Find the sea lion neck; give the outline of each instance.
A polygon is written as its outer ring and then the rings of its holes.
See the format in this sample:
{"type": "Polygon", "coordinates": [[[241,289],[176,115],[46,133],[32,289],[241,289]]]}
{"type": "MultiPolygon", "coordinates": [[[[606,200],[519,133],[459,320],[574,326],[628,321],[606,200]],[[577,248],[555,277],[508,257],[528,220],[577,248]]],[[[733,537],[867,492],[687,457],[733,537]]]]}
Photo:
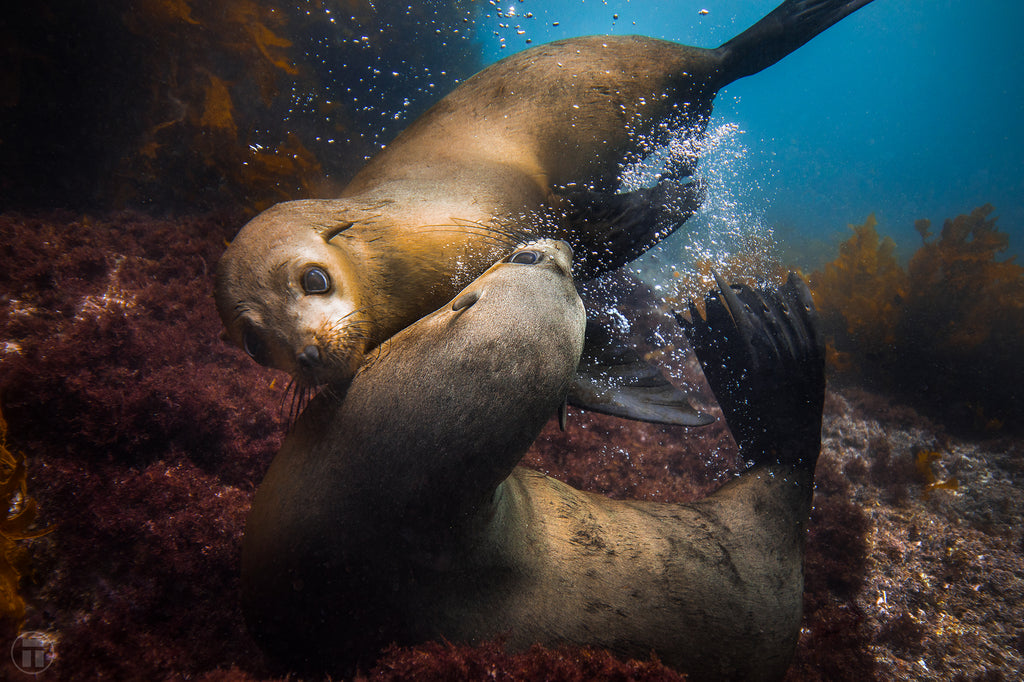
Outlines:
{"type": "Polygon", "coordinates": [[[440,307],[471,282],[492,263],[513,250],[520,237],[517,232],[504,226],[486,200],[443,197],[414,181],[396,181],[371,192],[341,200],[368,206],[367,215],[332,240],[333,244],[344,250],[359,273],[364,305],[374,314],[376,325],[373,347],[418,320],[426,312],[440,307]],[[377,201],[377,194],[391,196],[402,194],[409,198],[401,201],[377,201]]]}

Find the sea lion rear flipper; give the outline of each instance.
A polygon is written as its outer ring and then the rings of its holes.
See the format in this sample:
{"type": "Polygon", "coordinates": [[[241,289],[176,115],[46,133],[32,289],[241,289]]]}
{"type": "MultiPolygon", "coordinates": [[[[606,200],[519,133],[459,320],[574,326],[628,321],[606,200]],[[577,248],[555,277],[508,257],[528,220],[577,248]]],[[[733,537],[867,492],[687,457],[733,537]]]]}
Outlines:
{"type": "Polygon", "coordinates": [[[689,175],[689,169],[681,169],[677,172],[670,171],[654,186],[628,192],[608,193],[589,191],[575,191],[561,194],[561,198],[568,206],[565,212],[566,237],[574,249],[574,278],[578,281],[586,281],[612,271],[636,259],[654,245],[668,236],[699,209],[704,197],[703,185],[689,175]]]}
{"type": "Polygon", "coordinates": [[[873,0],[786,0],[774,10],[745,31],[717,48],[721,60],[716,83],[719,88],[738,79],[758,72],[777,62],[840,20],[866,5],[873,0]]]}
{"type": "Polygon", "coordinates": [[[690,320],[677,312],[677,318],[688,337],[743,455],[757,463],[779,462],[814,467],[820,447],[820,432],[825,383],[823,338],[810,294],[803,280],[791,273],[786,283],[777,290],[755,290],[745,285],[728,285],[716,275],[720,291],[708,293],[705,299],[706,319],[690,301],[690,320]]]}
{"type": "Polygon", "coordinates": [[[577,376],[568,396],[568,402],[578,407],[619,417],[654,423],[690,426],[702,426],[714,422],[713,418],[696,410],[689,402],[686,394],[669,382],[661,371],[641,358],[635,350],[615,340],[596,323],[588,321],[584,351],[577,370],[577,376]]]}

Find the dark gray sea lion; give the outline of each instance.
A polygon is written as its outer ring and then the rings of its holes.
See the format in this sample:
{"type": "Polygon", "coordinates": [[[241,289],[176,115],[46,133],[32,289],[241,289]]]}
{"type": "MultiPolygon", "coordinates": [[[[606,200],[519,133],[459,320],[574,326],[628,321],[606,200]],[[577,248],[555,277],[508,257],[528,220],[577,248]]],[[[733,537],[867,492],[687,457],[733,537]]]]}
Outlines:
{"type": "Polygon", "coordinates": [[[614,500],[580,491],[516,464],[565,395],[582,346],[584,317],[568,273],[567,250],[541,242],[527,246],[487,272],[447,306],[396,335],[357,374],[343,403],[324,393],[314,399],[287,438],[256,495],[243,542],[242,598],[249,629],[265,650],[291,670],[327,670],[339,675],[372,665],[382,646],[440,640],[475,643],[501,636],[510,648],[569,643],[605,647],[621,655],[646,658],[651,654],[698,679],[777,679],[784,673],[796,644],[801,616],[804,541],[818,451],[824,386],[822,346],[808,292],[795,277],[776,294],[729,288],[707,299],[707,323],[698,314],[684,323],[750,469],[702,501],[683,505],[614,500]]]}
{"type": "MultiPolygon", "coordinates": [[[[288,202],[269,209],[245,225],[227,250],[218,269],[217,302],[229,338],[259,362],[287,371],[307,386],[347,383],[368,351],[444,302],[523,241],[543,236],[566,239],[577,252],[578,277],[591,277],[631,261],[685,220],[701,204],[698,183],[687,182],[698,159],[679,159],[662,186],[624,194],[618,192],[622,164],[640,158],[674,128],[695,139],[703,134],[719,88],[772,64],[871,0],[788,0],[755,25],[716,49],[702,49],[636,36],[598,36],[564,40],[528,49],[490,66],[462,84],[411,125],[358,173],[337,199],[288,202]]],[[[638,376],[625,378],[642,384],[641,401],[650,400],[652,376],[638,365],[638,376]]],[[[677,423],[700,424],[699,416],[685,410],[677,423]]],[[[654,387],[653,401],[679,398],[654,387]]],[[[598,392],[604,401],[615,399],[615,392],[598,392]]],[[[586,377],[599,372],[581,368],[586,377]]]]}

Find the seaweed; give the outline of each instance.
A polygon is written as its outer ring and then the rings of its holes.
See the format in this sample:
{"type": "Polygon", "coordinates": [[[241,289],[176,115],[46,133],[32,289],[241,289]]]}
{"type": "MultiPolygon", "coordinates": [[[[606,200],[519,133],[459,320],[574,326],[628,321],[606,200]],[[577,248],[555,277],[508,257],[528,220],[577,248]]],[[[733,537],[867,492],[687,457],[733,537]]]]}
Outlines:
{"type": "Polygon", "coordinates": [[[986,204],[969,213],[945,221],[938,240],[927,241],[927,227],[919,222],[923,244],[907,265],[911,284],[906,300],[906,311],[897,329],[907,361],[897,377],[928,387],[943,400],[949,401],[958,420],[981,430],[998,430],[1005,426],[1020,428],[1020,421],[1011,418],[1024,412],[1024,360],[1019,351],[1020,339],[1024,338],[1024,269],[1013,257],[1001,260],[997,257],[1009,247],[1009,236],[997,229],[993,206],[986,204]]]}
{"type": "Polygon", "coordinates": [[[154,205],[190,210],[242,206],[260,209],[276,201],[329,193],[401,129],[409,116],[422,109],[479,66],[465,21],[477,10],[466,0],[449,3],[374,3],[367,0],[320,0],[304,3],[234,0],[213,3],[190,0],[112,0],[99,5],[43,0],[7,8],[0,34],[5,46],[0,56],[0,190],[8,209],[37,207],[104,208],[154,205]]]}
{"type": "Polygon", "coordinates": [[[932,466],[933,462],[941,459],[941,454],[923,447],[917,448],[914,457],[915,465],[918,472],[925,484],[921,493],[921,498],[927,500],[933,490],[943,489],[948,490],[956,490],[959,486],[958,480],[954,477],[947,479],[941,480],[936,476],[932,466]]]}
{"type": "Polygon", "coordinates": [[[682,271],[673,271],[675,294],[666,297],[665,302],[675,309],[685,309],[687,301],[691,299],[702,311],[704,294],[716,288],[715,273],[730,283],[741,283],[752,287],[763,286],[777,286],[784,282],[788,274],[793,268],[786,267],[778,255],[775,243],[769,236],[757,233],[743,234],[736,241],[734,252],[727,256],[705,255],[696,259],[690,267],[682,271]]]}
{"type": "Polygon", "coordinates": [[[388,648],[367,677],[372,682],[388,682],[414,679],[429,682],[483,679],[503,681],[524,680],[546,680],[552,682],[574,682],[580,680],[628,680],[651,682],[679,682],[686,677],[666,667],[653,657],[649,661],[619,660],[606,650],[567,646],[551,649],[536,645],[524,652],[507,653],[502,643],[493,641],[474,646],[435,642],[416,647],[388,648]]]}
{"type": "Polygon", "coordinates": [[[0,412],[0,508],[6,511],[0,512],[0,641],[12,641],[25,619],[25,601],[19,592],[21,579],[29,570],[28,556],[24,547],[19,544],[23,540],[38,538],[51,532],[52,528],[34,528],[37,515],[36,501],[28,495],[26,457],[21,453],[11,452],[7,446],[7,424],[0,412]]]}
{"type": "Polygon", "coordinates": [[[851,485],[829,457],[821,457],[818,462],[815,478],[816,486],[805,555],[804,622],[795,658],[785,680],[862,680],[875,678],[876,665],[868,650],[869,636],[863,611],[855,599],[863,587],[868,569],[868,535],[872,523],[861,506],[853,501],[851,485]]]}
{"type": "Polygon", "coordinates": [[[855,356],[874,358],[883,356],[895,341],[896,326],[902,314],[902,302],[907,292],[907,277],[895,256],[895,243],[888,237],[880,239],[876,229],[878,222],[872,213],[862,225],[849,225],[854,234],[840,245],[838,257],[810,276],[809,284],[824,325],[830,331],[829,356],[832,366],[848,370],[856,361],[855,356]]]}
{"type": "Polygon", "coordinates": [[[211,298],[214,262],[236,221],[232,215],[208,220],[159,221],[128,214],[106,219],[85,218],[61,222],[59,216],[5,216],[0,219],[0,238],[13,257],[0,277],[7,305],[0,308],[0,331],[8,343],[0,367],[5,413],[29,451],[57,448],[89,461],[119,461],[142,466],[164,456],[168,448],[178,448],[210,470],[216,470],[235,482],[247,479],[252,462],[237,456],[222,458],[223,451],[250,452],[243,444],[262,442],[262,457],[268,456],[279,441],[284,421],[279,408],[285,392],[269,387],[274,378],[243,371],[252,363],[219,340],[221,325],[211,298]]]}
{"type": "Polygon", "coordinates": [[[276,377],[218,339],[221,325],[212,300],[213,265],[239,218],[236,214],[159,220],[132,213],[92,217],[47,213],[0,216],[0,249],[11,256],[0,276],[0,385],[12,448],[33,453],[32,489],[48,522],[59,527],[58,542],[40,542],[33,556],[39,578],[28,585],[26,627],[56,632],[60,640],[53,679],[76,679],[83,672],[118,679],[155,679],[175,671],[186,676],[243,661],[247,671],[264,674],[259,653],[245,635],[236,598],[240,541],[250,496],[286,429],[286,392],[273,386],[276,377]]]}
{"type": "Polygon", "coordinates": [[[861,226],[851,226],[855,234],[840,246],[838,257],[810,276],[809,283],[829,337],[832,374],[839,378],[864,381],[901,395],[959,428],[993,431],[1023,426],[1011,417],[1024,411],[1024,357],[1018,352],[1019,340],[1024,337],[1024,269],[1013,258],[999,259],[1009,245],[1009,236],[998,229],[989,204],[945,222],[938,238],[932,236],[929,220],[918,220],[914,226],[923,241],[904,270],[894,255],[895,245],[890,238],[879,239],[873,215],[861,226]]]}

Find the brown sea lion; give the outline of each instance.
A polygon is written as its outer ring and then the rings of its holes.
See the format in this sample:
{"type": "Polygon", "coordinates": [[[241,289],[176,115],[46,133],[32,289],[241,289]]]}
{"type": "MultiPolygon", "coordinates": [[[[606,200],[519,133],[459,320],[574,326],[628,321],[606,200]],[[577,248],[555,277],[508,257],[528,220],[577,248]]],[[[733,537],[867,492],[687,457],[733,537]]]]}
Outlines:
{"type": "MultiPolygon", "coordinates": [[[[229,338],[261,363],[287,371],[307,386],[347,383],[368,351],[450,298],[494,262],[526,240],[543,235],[567,240],[577,252],[578,277],[590,277],[631,261],[696,211],[702,196],[697,182],[687,182],[698,159],[678,159],[665,182],[651,189],[619,194],[618,177],[623,163],[640,158],[674,129],[695,139],[704,133],[717,91],[728,83],[769,66],[871,0],[788,0],[756,24],[716,49],[701,49],[638,36],[598,36],[564,40],[528,49],[484,69],[438,102],[362,169],[336,199],[286,202],[261,213],[242,229],[219,262],[216,301],[229,338]]],[[[640,401],[662,402],[680,397],[649,390],[652,377],[640,368],[625,378],[644,387],[640,401]]],[[[677,423],[694,424],[704,421],[691,412],[677,423]]],[[[603,370],[582,368],[587,377],[603,370]]],[[[600,400],[617,399],[599,390],[600,400]]]]}
{"type": "Polygon", "coordinates": [[[785,671],[797,640],[801,615],[803,549],[817,455],[824,393],[823,352],[808,291],[795,277],[776,294],[729,288],[707,299],[707,323],[698,314],[684,323],[750,469],[705,499],[689,505],[614,500],[580,491],[516,464],[568,390],[583,341],[584,315],[569,274],[567,249],[549,241],[528,245],[488,271],[448,305],[394,336],[356,375],[343,402],[325,393],[313,400],[285,442],[255,496],[243,543],[242,599],[249,630],[265,650],[291,670],[350,673],[355,666],[369,667],[388,643],[410,644],[441,639],[474,643],[501,637],[511,649],[567,643],[605,647],[620,655],[646,658],[652,654],[696,679],[778,679],[785,671]]]}

